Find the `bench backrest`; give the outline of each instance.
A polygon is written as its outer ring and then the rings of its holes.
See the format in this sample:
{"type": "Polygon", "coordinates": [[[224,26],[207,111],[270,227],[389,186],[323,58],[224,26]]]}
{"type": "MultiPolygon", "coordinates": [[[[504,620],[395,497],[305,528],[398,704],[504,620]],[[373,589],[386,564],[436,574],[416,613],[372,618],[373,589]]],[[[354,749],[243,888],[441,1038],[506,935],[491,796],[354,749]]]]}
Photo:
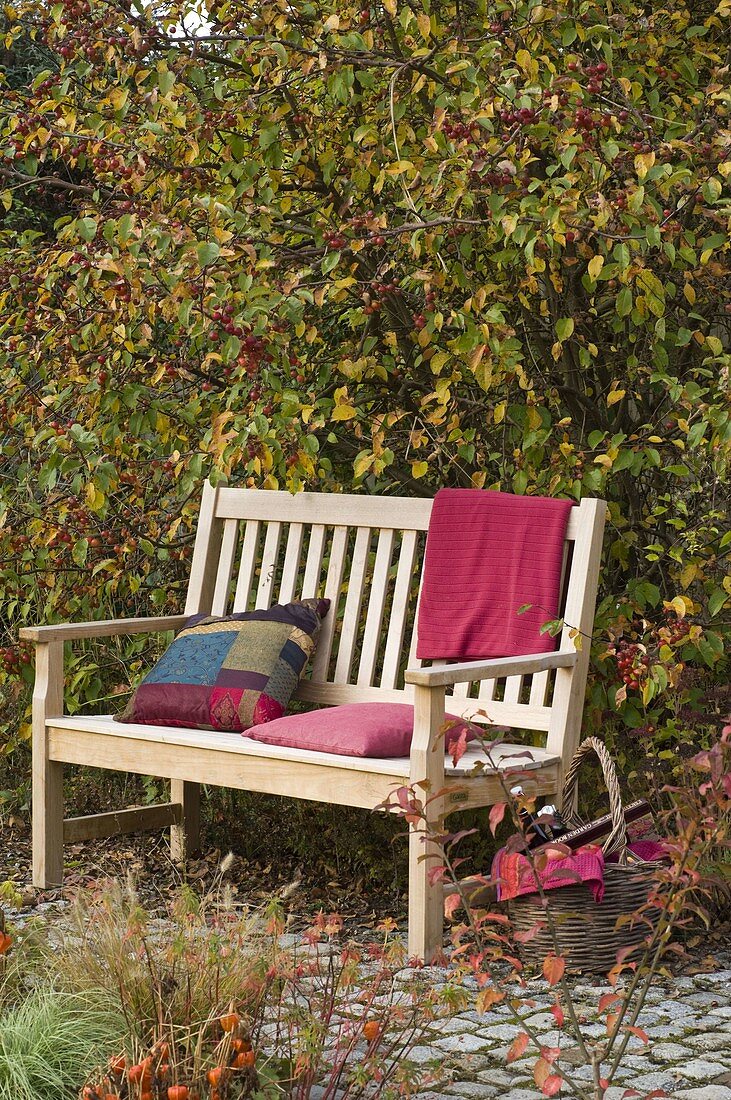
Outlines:
{"type": "MultiPolygon", "coordinates": [[[[424,550],[432,499],[317,493],[299,493],[206,485],[202,501],[185,613],[228,614],[317,595],[331,599],[331,609],[323,625],[310,677],[302,682],[296,697],[318,703],[337,704],[375,700],[410,701],[412,689],[403,685],[403,668],[417,666],[415,621],[424,550]]],[[[575,651],[571,628],[591,633],[605,510],[605,502],[588,498],[572,510],[567,532],[562,611],[566,621],[559,648],[575,651]]],[[[447,702],[448,711],[462,715],[484,708],[493,723],[519,729],[548,731],[550,727],[554,673],[459,685],[447,702]]],[[[581,700],[588,653],[578,658],[583,670],[581,700]]]]}

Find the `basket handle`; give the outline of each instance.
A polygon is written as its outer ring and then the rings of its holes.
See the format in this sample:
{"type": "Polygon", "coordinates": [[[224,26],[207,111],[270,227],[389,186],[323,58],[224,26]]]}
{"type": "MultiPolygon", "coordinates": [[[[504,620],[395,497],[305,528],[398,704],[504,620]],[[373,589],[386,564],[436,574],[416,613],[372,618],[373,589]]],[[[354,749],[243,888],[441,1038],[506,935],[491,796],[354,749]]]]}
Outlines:
{"type": "Polygon", "coordinates": [[[627,842],[626,825],[620,787],[615,765],[604,743],[595,737],[589,737],[582,742],[574,755],[565,777],[562,800],[563,808],[572,807],[564,819],[572,828],[584,824],[574,807],[578,780],[578,774],[585,757],[593,751],[599,759],[609,796],[612,829],[602,848],[604,854],[608,855],[616,851],[625,852],[627,842]]]}

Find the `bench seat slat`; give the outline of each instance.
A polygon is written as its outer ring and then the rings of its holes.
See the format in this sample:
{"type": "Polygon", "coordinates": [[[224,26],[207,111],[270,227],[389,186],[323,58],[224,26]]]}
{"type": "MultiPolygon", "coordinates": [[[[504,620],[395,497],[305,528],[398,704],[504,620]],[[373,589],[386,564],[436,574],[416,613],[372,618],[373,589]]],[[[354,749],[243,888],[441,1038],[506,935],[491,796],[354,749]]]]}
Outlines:
{"type": "MultiPolygon", "coordinates": [[[[149,763],[153,763],[157,745],[181,749],[191,748],[229,753],[241,756],[302,762],[388,776],[398,781],[408,782],[410,758],[372,758],[352,757],[281,746],[263,745],[237,733],[168,727],[116,722],[111,715],[65,717],[49,718],[50,742],[50,759],[69,760],[69,755],[55,755],[53,730],[103,735],[124,740],[129,739],[146,743],[149,763]]],[[[501,767],[514,765],[531,771],[559,761],[560,757],[543,749],[514,745],[500,745],[493,750],[493,758],[499,761],[501,767]]],[[[481,746],[470,746],[455,770],[449,757],[444,768],[447,778],[458,775],[464,778],[478,761],[487,760],[481,746]]],[[[82,761],[92,766],[115,766],[95,764],[93,759],[82,761]]],[[[63,739],[66,750],[72,739],[63,739]]],[[[202,783],[207,781],[203,773],[199,778],[202,783]]]]}

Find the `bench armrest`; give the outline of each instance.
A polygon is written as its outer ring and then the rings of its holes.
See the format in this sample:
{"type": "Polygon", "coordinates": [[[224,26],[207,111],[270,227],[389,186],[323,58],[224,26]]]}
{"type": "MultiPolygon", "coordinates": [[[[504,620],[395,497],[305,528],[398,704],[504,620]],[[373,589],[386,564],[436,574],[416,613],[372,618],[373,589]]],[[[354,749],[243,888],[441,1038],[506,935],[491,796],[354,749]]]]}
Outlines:
{"type": "Polygon", "coordinates": [[[19,636],[22,640],[43,643],[91,638],[109,637],[127,634],[138,634],[176,630],[183,626],[188,616],[182,615],[94,621],[78,623],[25,627],[20,629],[19,636]]]}
{"type": "Polygon", "coordinates": [[[430,687],[444,687],[467,681],[471,681],[537,673],[555,668],[573,666],[577,660],[577,651],[566,651],[464,662],[433,667],[408,669],[405,673],[405,681],[419,686],[430,687]]]}

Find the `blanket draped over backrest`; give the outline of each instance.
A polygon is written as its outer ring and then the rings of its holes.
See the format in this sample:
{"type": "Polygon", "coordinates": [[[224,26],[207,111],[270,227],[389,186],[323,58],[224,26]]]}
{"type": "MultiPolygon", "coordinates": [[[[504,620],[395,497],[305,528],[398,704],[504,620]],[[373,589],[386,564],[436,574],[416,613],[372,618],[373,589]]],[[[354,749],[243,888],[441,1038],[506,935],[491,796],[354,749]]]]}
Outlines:
{"type": "Polygon", "coordinates": [[[450,659],[465,660],[550,652],[557,640],[539,629],[545,622],[557,618],[565,537],[572,501],[515,495],[500,492],[466,489],[442,489],[435,497],[428,533],[423,581],[419,608],[417,657],[421,659],[450,659]],[[520,615],[517,611],[528,603],[532,606],[520,615]]]}

